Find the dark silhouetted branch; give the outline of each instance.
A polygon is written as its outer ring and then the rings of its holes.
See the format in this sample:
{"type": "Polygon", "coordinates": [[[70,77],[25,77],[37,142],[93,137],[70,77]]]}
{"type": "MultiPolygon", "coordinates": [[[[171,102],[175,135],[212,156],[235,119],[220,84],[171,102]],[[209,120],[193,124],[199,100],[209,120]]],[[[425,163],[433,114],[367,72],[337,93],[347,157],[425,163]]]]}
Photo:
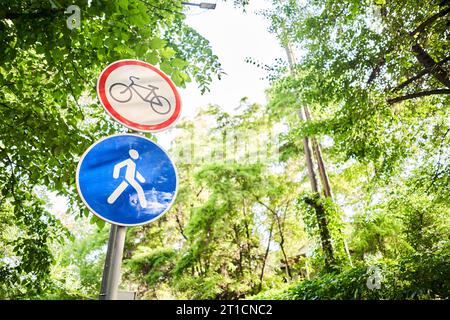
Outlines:
{"type": "Polygon", "coordinates": [[[418,44],[412,45],[412,50],[420,64],[422,64],[425,68],[430,70],[430,74],[431,74],[440,82],[445,86],[450,89],[450,80],[448,76],[448,72],[434,61],[434,59],[418,44]]]}
{"type": "Polygon", "coordinates": [[[414,30],[409,34],[412,36],[424,31],[424,29],[435,21],[439,18],[444,16],[450,13],[450,7],[447,8],[439,12],[432,16],[422,23],[414,30]]]}
{"type": "Polygon", "coordinates": [[[393,104],[412,99],[422,97],[433,95],[448,94],[450,94],[450,89],[434,89],[436,90],[421,91],[423,92],[414,93],[386,100],[389,104],[393,104]]]}
{"type": "MultiPolygon", "coordinates": [[[[401,83],[394,88],[393,87],[392,92],[395,92],[400,90],[407,86],[413,82],[421,78],[425,75],[429,73],[430,73],[431,70],[427,68],[425,69],[424,69],[414,76],[401,83]]],[[[450,61],[450,56],[448,57],[447,57],[436,63],[440,66],[442,65],[449,61],[450,61]]]]}

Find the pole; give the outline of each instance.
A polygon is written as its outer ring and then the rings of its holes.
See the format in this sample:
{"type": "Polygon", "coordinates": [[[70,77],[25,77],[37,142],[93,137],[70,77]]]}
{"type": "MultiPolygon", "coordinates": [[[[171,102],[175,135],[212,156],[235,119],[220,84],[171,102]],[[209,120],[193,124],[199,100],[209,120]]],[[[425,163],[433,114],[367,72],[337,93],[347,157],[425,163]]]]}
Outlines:
{"type": "Polygon", "coordinates": [[[112,253],[112,249],[114,245],[115,236],[116,232],[117,229],[112,225],[111,224],[109,240],[107,247],[107,251],[105,259],[104,267],[100,292],[99,299],[102,300],[106,300],[106,294],[107,290],[106,287],[108,283],[108,279],[109,271],[111,264],[112,253]]]}
{"type": "Polygon", "coordinates": [[[121,276],[121,265],[126,233],[126,227],[112,224],[110,234],[104,268],[99,300],[117,300],[119,283],[121,276]]]}

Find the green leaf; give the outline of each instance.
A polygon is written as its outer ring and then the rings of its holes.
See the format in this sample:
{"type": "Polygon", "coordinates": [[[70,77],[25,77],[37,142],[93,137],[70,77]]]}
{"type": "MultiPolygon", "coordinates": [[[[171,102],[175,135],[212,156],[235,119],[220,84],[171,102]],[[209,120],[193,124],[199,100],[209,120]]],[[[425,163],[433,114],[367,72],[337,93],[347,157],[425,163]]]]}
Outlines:
{"type": "Polygon", "coordinates": [[[170,61],[170,63],[173,67],[178,68],[183,68],[189,65],[190,64],[186,61],[178,58],[174,58],[174,59],[170,61]]]}
{"type": "Polygon", "coordinates": [[[149,45],[151,49],[160,49],[164,47],[166,43],[166,41],[156,37],[155,37],[150,40],[149,45]]]}
{"type": "Polygon", "coordinates": [[[161,56],[167,59],[169,59],[175,55],[176,53],[176,52],[173,48],[169,47],[167,47],[163,49],[160,52],[161,56]]]}
{"type": "Polygon", "coordinates": [[[117,3],[121,9],[127,9],[128,5],[128,0],[117,0],[117,3]]]}

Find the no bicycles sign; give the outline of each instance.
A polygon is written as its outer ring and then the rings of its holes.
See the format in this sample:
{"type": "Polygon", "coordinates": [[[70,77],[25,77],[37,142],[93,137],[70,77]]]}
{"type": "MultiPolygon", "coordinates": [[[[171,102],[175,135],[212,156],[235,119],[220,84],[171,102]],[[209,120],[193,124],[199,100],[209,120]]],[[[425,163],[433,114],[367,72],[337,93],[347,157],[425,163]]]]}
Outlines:
{"type": "Polygon", "coordinates": [[[180,114],[181,108],[181,101],[180,96],[175,86],[168,76],[155,67],[145,62],[137,60],[119,60],[106,67],[102,72],[98,80],[97,87],[97,93],[100,101],[106,110],[115,120],[128,127],[135,130],[147,132],[154,132],[163,130],[168,128],[176,121],[180,114]]]}

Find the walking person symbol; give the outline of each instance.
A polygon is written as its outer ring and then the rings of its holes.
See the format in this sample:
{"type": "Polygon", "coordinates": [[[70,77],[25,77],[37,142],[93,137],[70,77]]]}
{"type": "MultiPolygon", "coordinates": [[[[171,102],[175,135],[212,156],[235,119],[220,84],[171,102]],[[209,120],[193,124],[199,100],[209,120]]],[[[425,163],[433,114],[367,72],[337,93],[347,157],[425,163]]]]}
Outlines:
{"type": "Polygon", "coordinates": [[[142,187],[138,182],[144,183],[145,179],[136,169],[136,163],[132,159],[136,160],[139,156],[138,150],[130,149],[129,152],[130,158],[119,163],[114,166],[113,178],[118,180],[120,171],[122,167],[126,167],[125,177],[125,181],[122,181],[121,183],[113,192],[108,198],[107,201],[109,204],[113,204],[117,199],[124,191],[130,185],[136,190],[140,204],[142,208],[147,208],[147,203],[144,191],[142,187]]]}

